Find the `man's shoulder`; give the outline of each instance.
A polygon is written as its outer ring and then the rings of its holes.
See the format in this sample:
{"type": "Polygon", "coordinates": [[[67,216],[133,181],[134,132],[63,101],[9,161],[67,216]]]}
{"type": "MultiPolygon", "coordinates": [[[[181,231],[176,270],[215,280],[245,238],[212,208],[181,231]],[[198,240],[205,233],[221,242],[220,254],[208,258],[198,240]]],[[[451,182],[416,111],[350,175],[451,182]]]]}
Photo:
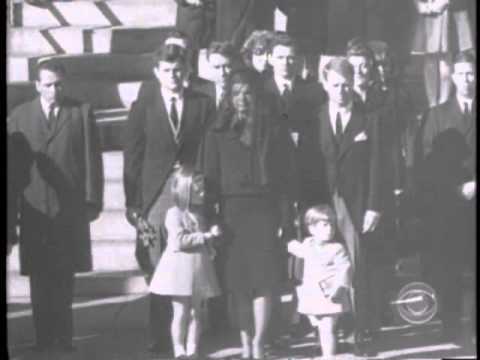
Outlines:
{"type": "Polygon", "coordinates": [[[194,91],[200,92],[209,96],[214,95],[215,89],[215,84],[214,82],[197,76],[197,77],[192,78],[190,84],[190,89],[194,91]]]}

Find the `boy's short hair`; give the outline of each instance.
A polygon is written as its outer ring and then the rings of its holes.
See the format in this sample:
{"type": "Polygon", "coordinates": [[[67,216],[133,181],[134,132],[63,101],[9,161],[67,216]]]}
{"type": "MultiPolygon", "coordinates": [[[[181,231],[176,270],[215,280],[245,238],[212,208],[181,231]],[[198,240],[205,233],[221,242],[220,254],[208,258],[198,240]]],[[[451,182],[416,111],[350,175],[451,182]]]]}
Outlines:
{"type": "Polygon", "coordinates": [[[475,65],[476,61],[475,54],[471,51],[467,51],[462,51],[456,54],[455,58],[454,59],[453,64],[462,63],[469,63],[473,65],[475,65]]]}
{"type": "Polygon", "coordinates": [[[347,43],[346,52],[346,57],[354,56],[358,56],[365,57],[369,63],[373,65],[375,61],[375,57],[372,49],[368,46],[367,42],[360,38],[357,37],[352,39],[347,43]]]}
{"type": "Polygon", "coordinates": [[[343,77],[353,79],[354,75],[354,71],[353,67],[348,60],[344,57],[335,57],[330,60],[323,68],[323,79],[327,79],[330,71],[333,71],[343,76],[343,77]]]}
{"type": "Polygon", "coordinates": [[[213,54],[219,54],[223,56],[232,60],[236,57],[236,53],[235,49],[232,43],[228,42],[212,42],[207,50],[207,59],[209,59],[212,53],[213,54]]]}
{"type": "Polygon", "coordinates": [[[54,73],[58,75],[65,76],[66,72],[66,70],[64,66],[60,63],[51,58],[47,58],[49,59],[40,60],[36,65],[36,80],[40,80],[40,72],[44,70],[46,70],[54,73]]]}
{"type": "Polygon", "coordinates": [[[328,220],[334,225],[336,221],[336,216],[335,212],[331,206],[327,204],[321,204],[309,208],[305,213],[304,218],[304,223],[306,227],[308,227],[316,224],[320,221],[328,220]]]}
{"type": "Polygon", "coordinates": [[[155,51],[154,56],[155,66],[161,61],[169,62],[171,63],[176,62],[180,62],[186,64],[187,55],[186,54],[186,49],[179,46],[175,44],[164,44],[155,51]]]}
{"type": "Polygon", "coordinates": [[[293,38],[286,33],[284,32],[275,32],[275,33],[271,41],[271,42],[269,50],[270,55],[273,52],[274,48],[278,46],[282,46],[286,47],[293,48],[296,54],[299,54],[299,48],[297,43],[294,38],[293,38]]]}

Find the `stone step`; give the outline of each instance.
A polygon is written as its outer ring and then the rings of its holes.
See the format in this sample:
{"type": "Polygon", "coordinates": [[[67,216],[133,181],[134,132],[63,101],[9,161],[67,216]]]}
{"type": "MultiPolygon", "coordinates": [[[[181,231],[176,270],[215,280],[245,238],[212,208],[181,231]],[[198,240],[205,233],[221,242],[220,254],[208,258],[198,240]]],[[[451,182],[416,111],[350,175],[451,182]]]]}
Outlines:
{"type": "Polygon", "coordinates": [[[78,0],[69,2],[54,2],[45,7],[33,6],[24,2],[19,2],[14,5],[13,14],[13,21],[15,26],[81,26],[85,25],[106,26],[118,26],[122,25],[129,26],[147,25],[160,26],[172,26],[175,24],[176,10],[176,2],[172,0],[113,0],[107,1],[103,0],[78,0]]]}
{"type": "Polygon", "coordinates": [[[100,241],[101,242],[106,241],[115,244],[115,241],[123,241],[135,239],[136,234],[135,230],[127,221],[125,217],[125,211],[123,210],[108,210],[101,213],[99,218],[90,224],[91,236],[94,242],[100,241]]]}
{"type": "MultiPolygon", "coordinates": [[[[121,110],[129,109],[134,100],[136,99],[141,82],[118,82],[110,80],[71,80],[67,78],[64,91],[66,95],[83,102],[89,103],[94,109],[98,110],[98,117],[102,119],[107,118],[111,120],[120,116],[124,117],[125,111],[121,114],[121,110]],[[116,114],[104,110],[112,110],[116,110],[116,114]]],[[[34,82],[11,82],[7,84],[7,114],[15,107],[25,102],[32,100],[37,95],[34,82]]]]}
{"type": "Polygon", "coordinates": [[[99,26],[83,26],[31,27],[9,28],[8,33],[7,52],[11,54],[26,53],[34,53],[43,55],[58,54],[106,53],[138,53],[153,52],[158,46],[162,44],[167,34],[173,28],[166,26],[138,26],[134,27],[118,26],[113,27],[109,26],[97,27],[99,26]]]}
{"type": "MultiPolygon", "coordinates": [[[[139,81],[153,78],[153,69],[154,63],[152,53],[148,52],[140,54],[130,54],[122,53],[106,54],[46,55],[22,52],[7,55],[7,83],[31,81],[35,80],[35,67],[38,61],[51,58],[65,66],[69,78],[73,81],[79,80],[84,81],[88,80],[103,81],[124,82],[139,81]]],[[[211,79],[210,70],[206,57],[206,49],[202,49],[199,54],[198,66],[199,68],[199,76],[206,79],[211,79]]]]}
{"type": "Polygon", "coordinates": [[[117,180],[106,180],[104,192],[104,211],[121,211],[124,217],[125,205],[125,196],[124,192],[123,179],[117,180]]]}
{"type": "MultiPolygon", "coordinates": [[[[105,80],[121,82],[124,81],[138,81],[152,78],[153,59],[150,53],[143,54],[90,54],[68,55],[58,55],[52,54],[55,60],[64,65],[70,79],[75,80],[105,80]]],[[[9,54],[7,58],[7,82],[27,81],[31,81],[35,79],[35,67],[37,62],[52,57],[40,54],[24,53],[18,53],[14,54],[9,54]]]]}
{"type": "MultiPolygon", "coordinates": [[[[143,273],[137,269],[132,270],[108,271],[97,271],[86,273],[80,273],[75,275],[75,284],[74,293],[76,297],[93,296],[111,296],[129,294],[146,294],[148,290],[143,273]]],[[[7,274],[7,303],[17,302],[19,298],[24,299],[30,296],[29,278],[25,276],[21,276],[18,271],[9,271],[7,274]]]]}

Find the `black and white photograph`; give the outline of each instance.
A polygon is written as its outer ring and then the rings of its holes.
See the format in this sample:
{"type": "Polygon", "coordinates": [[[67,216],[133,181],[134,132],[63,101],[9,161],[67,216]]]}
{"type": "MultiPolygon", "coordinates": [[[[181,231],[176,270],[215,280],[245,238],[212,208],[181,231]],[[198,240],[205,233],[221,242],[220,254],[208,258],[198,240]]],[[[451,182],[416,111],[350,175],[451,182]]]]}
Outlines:
{"type": "Polygon", "coordinates": [[[477,359],[476,264],[476,0],[6,0],[6,136],[7,140],[6,345],[8,360],[236,360],[477,359]]]}

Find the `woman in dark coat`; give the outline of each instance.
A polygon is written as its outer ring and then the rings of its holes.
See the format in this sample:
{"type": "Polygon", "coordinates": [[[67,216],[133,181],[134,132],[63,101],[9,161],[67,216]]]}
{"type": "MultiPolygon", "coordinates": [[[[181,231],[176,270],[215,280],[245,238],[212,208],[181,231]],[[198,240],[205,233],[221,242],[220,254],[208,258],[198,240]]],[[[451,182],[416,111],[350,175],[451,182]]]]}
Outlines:
{"type": "Polygon", "coordinates": [[[258,82],[258,76],[253,70],[243,70],[233,73],[230,79],[225,101],[222,105],[217,122],[207,136],[205,144],[204,171],[212,203],[218,203],[226,237],[225,276],[225,288],[234,295],[242,344],[242,357],[259,359],[263,358],[264,337],[270,316],[272,295],[281,283],[281,253],[283,244],[279,241],[278,232],[287,217],[287,212],[291,182],[289,177],[292,172],[289,163],[291,146],[287,133],[278,123],[274,123],[273,107],[260,92],[261,86],[258,82]]]}

